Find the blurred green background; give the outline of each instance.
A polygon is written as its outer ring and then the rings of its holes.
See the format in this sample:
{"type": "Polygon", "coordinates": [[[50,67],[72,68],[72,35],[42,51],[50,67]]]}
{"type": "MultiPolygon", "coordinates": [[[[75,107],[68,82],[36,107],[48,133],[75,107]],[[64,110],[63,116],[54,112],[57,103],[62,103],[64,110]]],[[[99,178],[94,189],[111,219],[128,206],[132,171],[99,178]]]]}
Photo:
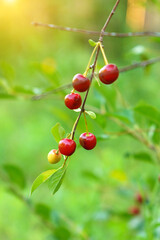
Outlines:
{"type": "MultiPolygon", "coordinates": [[[[151,240],[160,238],[159,220],[160,209],[159,205],[155,205],[156,209],[149,204],[157,189],[155,185],[159,172],[159,165],[153,163],[160,159],[141,141],[137,141],[126,129],[138,129],[140,136],[145,137],[157,147],[160,142],[160,130],[158,121],[160,114],[159,94],[160,76],[159,62],[144,69],[140,68],[120,74],[119,80],[113,86],[99,86],[95,80],[87,101],[87,109],[99,112],[104,109],[119,121],[121,121],[122,125],[117,124],[112,118],[98,114],[95,120],[87,118],[89,130],[97,136],[98,142],[96,148],[91,151],[84,150],[78,144],[78,136],[85,131],[84,118],[80,120],[75,137],[77,144],[77,150],[71,158],[68,171],[61,188],[55,196],[51,195],[46,185],[42,186],[29,198],[32,182],[42,172],[52,168],[47,161],[47,153],[53,148],[58,147],[51,133],[52,126],[59,122],[69,134],[78,113],[71,111],[64,106],[63,98],[71,89],[66,89],[55,94],[51,94],[37,101],[32,101],[32,96],[51,90],[71,81],[74,74],[84,72],[93,48],[88,43],[89,37],[96,41],[98,37],[74,33],[63,32],[41,27],[34,27],[31,23],[35,21],[92,30],[100,30],[115,2],[111,0],[80,0],[61,1],[51,0],[42,1],[34,0],[0,0],[0,144],[0,162],[1,166],[0,177],[0,240],[26,240],[35,239],[53,240],[82,239],[98,240],[107,239],[113,240],[122,239],[144,239],[151,240]],[[146,199],[146,203],[141,208],[141,214],[137,216],[129,215],[129,209],[135,204],[135,195],[140,192],[146,199]],[[148,112],[139,116],[133,108],[141,101],[153,106],[157,117],[148,112]]],[[[106,31],[117,32],[140,31],[160,31],[160,20],[159,15],[160,5],[159,1],[132,1],[126,0],[121,2],[106,31]]],[[[108,61],[116,64],[120,67],[159,56],[160,50],[160,38],[118,38],[104,37],[104,46],[108,61]]],[[[98,69],[104,65],[101,55],[98,61],[98,69]]]]}

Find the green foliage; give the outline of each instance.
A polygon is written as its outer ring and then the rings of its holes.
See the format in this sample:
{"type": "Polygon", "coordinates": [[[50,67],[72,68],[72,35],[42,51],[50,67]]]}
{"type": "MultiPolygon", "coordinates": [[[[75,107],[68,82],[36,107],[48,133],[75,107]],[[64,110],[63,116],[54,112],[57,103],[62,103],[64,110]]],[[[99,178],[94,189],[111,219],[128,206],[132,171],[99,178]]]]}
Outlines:
{"type": "Polygon", "coordinates": [[[97,43],[91,39],[88,40],[88,41],[91,46],[94,47],[95,47],[97,43]]]}
{"type": "Polygon", "coordinates": [[[12,164],[4,164],[1,166],[3,171],[7,178],[10,183],[17,186],[22,189],[24,189],[26,186],[26,180],[24,174],[20,168],[19,167],[12,164]]]}
{"type": "Polygon", "coordinates": [[[49,184],[49,188],[51,191],[53,195],[58,191],[63,181],[66,171],[66,167],[64,166],[65,167],[61,167],[58,169],[57,170],[49,179],[48,184],[49,184]]]}
{"type": "Polygon", "coordinates": [[[55,169],[51,169],[53,170],[48,170],[40,174],[35,180],[32,185],[31,192],[31,194],[43,183],[47,181],[57,170],[55,169]]]}
{"type": "Polygon", "coordinates": [[[85,111],[85,113],[87,113],[92,119],[96,119],[96,114],[92,111],[85,111]]]}
{"type": "Polygon", "coordinates": [[[63,138],[65,134],[65,130],[64,129],[60,124],[61,123],[56,123],[56,125],[52,127],[51,131],[56,141],[57,142],[58,142],[63,138]]]}

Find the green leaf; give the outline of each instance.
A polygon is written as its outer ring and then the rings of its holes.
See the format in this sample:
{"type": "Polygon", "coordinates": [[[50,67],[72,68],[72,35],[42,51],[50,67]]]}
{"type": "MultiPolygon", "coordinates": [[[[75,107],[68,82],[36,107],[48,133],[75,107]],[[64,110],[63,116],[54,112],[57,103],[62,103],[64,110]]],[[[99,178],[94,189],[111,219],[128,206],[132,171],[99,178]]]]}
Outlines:
{"type": "Polygon", "coordinates": [[[43,183],[47,181],[57,170],[58,169],[51,169],[53,170],[48,170],[40,174],[35,180],[32,185],[31,190],[31,194],[43,183]]]}
{"type": "Polygon", "coordinates": [[[156,124],[160,125],[160,111],[154,107],[148,104],[144,103],[141,103],[137,105],[134,109],[134,111],[135,111],[141,114],[153,122],[158,123],[156,124]]]}
{"type": "Polygon", "coordinates": [[[2,168],[7,176],[9,180],[12,184],[16,184],[18,186],[22,189],[26,186],[26,180],[24,175],[21,169],[18,167],[14,165],[10,164],[6,164],[2,165],[2,168]]]}
{"type": "Polygon", "coordinates": [[[85,111],[85,113],[87,113],[92,119],[96,119],[96,114],[92,111],[85,111]]]}
{"type": "Polygon", "coordinates": [[[58,142],[63,138],[65,134],[65,130],[64,129],[60,124],[61,123],[57,123],[54,127],[52,127],[51,131],[56,141],[57,142],[58,142]]]}
{"type": "Polygon", "coordinates": [[[93,180],[98,181],[102,180],[101,176],[100,176],[97,174],[91,171],[87,170],[86,170],[82,172],[83,177],[89,178],[89,179],[93,180]]]}
{"type": "Polygon", "coordinates": [[[53,195],[58,191],[63,181],[66,171],[66,167],[61,168],[63,167],[59,168],[51,177],[48,182],[49,189],[50,189],[53,195]]]}
{"type": "Polygon", "coordinates": [[[127,157],[131,157],[130,156],[134,158],[134,159],[140,161],[138,160],[152,163],[154,162],[151,156],[149,156],[151,155],[145,152],[138,152],[136,153],[129,153],[128,152],[127,157]]]}
{"type": "Polygon", "coordinates": [[[37,214],[43,218],[49,220],[51,215],[51,210],[49,206],[42,203],[37,203],[35,206],[35,210],[36,214],[37,214]]]}
{"type": "Polygon", "coordinates": [[[113,117],[118,119],[125,123],[129,124],[133,124],[134,123],[134,119],[133,110],[129,109],[124,109],[118,112],[112,113],[107,113],[107,116],[113,117]]]}
{"type": "Polygon", "coordinates": [[[88,41],[91,46],[94,47],[95,47],[97,43],[91,39],[88,40],[88,41]]]}

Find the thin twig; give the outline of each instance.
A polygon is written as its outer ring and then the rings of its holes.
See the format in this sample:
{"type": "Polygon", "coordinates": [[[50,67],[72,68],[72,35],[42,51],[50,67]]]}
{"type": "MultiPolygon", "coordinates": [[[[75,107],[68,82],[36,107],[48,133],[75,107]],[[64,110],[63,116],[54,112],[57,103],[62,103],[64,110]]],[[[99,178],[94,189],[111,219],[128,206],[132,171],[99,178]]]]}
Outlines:
{"type": "MultiPolygon", "coordinates": [[[[100,32],[98,31],[87,30],[75,28],[67,27],[60,26],[52,24],[46,24],[38,22],[34,22],[32,24],[35,26],[37,26],[51,28],[57,30],[66,31],[70,32],[86,34],[91,35],[100,35],[100,32]]],[[[153,32],[147,31],[145,32],[130,32],[126,33],[108,32],[104,32],[104,36],[113,37],[121,37],[119,38],[128,37],[160,37],[160,32],[153,32]]]]}
{"type": "MultiPolygon", "coordinates": [[[[158,58],[155,58],[147,60],[140,62],[135,63],[121,68],[119,68],[119,72],[121,73],[136,69],[137,68],[141,67],[145,67],[149,65],[153,64],[160,61],[160,57],[156,57],[158,58]]],[[[56,93],[61,91],[64,90],[71,88],[72,88],[72,83],[70,83],[68,84],[62,85],[62,86],[52,90],[39,95],[36,95],[32,97],[32,100],[39,100],[49,95],[50,94],[56,93]]],[[[97,75],[95,72],[94,76],[97,75]]],[[[93,66],[92,67],[93,69],[93,66]]]]}
{"type": "MultiPolygon", "coordinates": [[[[102,29],[101,30],[99,38],[99,42],[101,42],[102,44],[103,40],[104,32],[110,21],[116,9],[117,8],[120,1],[121,0],[117,0],[113,8],[102,29]]],[[[75,124],[73,129],[72,132],[72,139],[74,139],[75,132],[79,121],[82,113],[85,111],[85,105],[88,95],[90,88],[86,91],[85,97],[82,104],[81,110],[75,124]]],[[[98,57],[100,50],[100,45],[98,45],[96,54],[95,59],[93,64],[92,73],[90,79],[90,86],[91,86],[94,75],[96,65],[98,57]]]]}

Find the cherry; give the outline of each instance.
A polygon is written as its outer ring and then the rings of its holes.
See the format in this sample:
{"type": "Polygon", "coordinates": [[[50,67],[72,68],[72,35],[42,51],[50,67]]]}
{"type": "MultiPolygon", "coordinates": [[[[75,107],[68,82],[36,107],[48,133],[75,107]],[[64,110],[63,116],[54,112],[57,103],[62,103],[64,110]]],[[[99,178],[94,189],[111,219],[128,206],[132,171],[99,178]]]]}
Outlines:
{"type": "Polygon", "coordinates": [[[129,213],[132,215],[139,215],[140,213],[140,208],[136,206],[134,206],[129,209],[129,213]]]}
{"type": "Polygon", "coordinates": [[[81,96],[77,93],[71,93],[65,96],[65,105],[70,109],[76,109],[80,107],[82,102],[81,96]]]}
{"type": "Polygon", "coordinates": [[[65,138],[61,140],[60,139],[59,146],[59,150],[61,153],[62,154],[66,156],[69,156],[73,154],[76,148],[76,144],[74,140],[65,138]]]}
{"type": "Polygon", "coordinates": [[[105,84],[110,84],[114,82],[118,77],[119,75],[119,71],[116,65],[114,64],[110,64],[106,65],[102,68],[100,69],[99,74],[99,78],[101,81],[102,82],[105,84]]]}
{"type": "Polygon", "coordinates": [[[144,200],[141,194],[139,193],[135,196],[135,200],[139,203],[142,204],[144,200]]]}
{"type": "Polygon", "coordinates": [[[61,159],[61,155],[60,151],[56,150],[57,149],[52,149],[48,154],[48,159],[49,163],[53,164],[58,163],[61,159]]]}
{"type": "Polygon", "coordinates": [[[93,149],[96,145],[97,141],[95,135],[91,133],[88,133],[84,132],[86,133],[82,133],[79,138],[80,145],[87,150],[89,150],[93,149]]]}
{"type": "Polygon", "coordinates": [[[90,84],[90,80],[86,77],[81,74],[77,74],[73,77],[72,84],[74,89],[79,92],[84,92],[89,88],[90,84]]]}

